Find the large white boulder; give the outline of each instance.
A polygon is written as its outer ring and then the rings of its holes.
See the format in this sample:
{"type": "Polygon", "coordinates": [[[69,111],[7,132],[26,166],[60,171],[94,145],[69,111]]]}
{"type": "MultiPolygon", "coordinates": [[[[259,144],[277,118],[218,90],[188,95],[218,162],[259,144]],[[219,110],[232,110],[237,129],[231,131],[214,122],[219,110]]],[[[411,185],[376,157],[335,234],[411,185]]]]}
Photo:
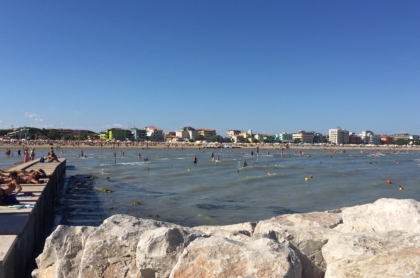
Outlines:
{"type": "Polygon", "coordinates": [[[153,230],[149,230],[145,232],[140,236],[137,248],[136,257],[137,266],[143,278],[155,278],[168,277],[173,267],[176,263],[180,255],[187,246],[196,238],[206,236],[202,233],[191,229],[179,226],[170,228],[163,227],[153,230]]]}
{"type": "Polygon", "coordinates": [[[260,221],[255,228],[253,237],[266,237],[274,239],[280,242],[289,242],[298,255],[303,267],[302,277],[307,278],[322,278],[326,269],[326,264],[322,255],[321,249],[331,236],[338,233],[331,228],[336,226],[341,223],[341,210],[334,210],[336,211],[317,212],[302,214],[293,214],[278,216],[265,221],[260,221]]]}
{"type": "Polygon", "coordinates": [[[79,227],[63,226],[59,225],[56,229],[46,240],[43,252],[35,259],[38,267],[38,277],[43,278],[77,278],[79,270],[78,266],[79,266],[84,248],[89,235],[96,230],[96,227],[79,227]]]}
{"type": "Polygon", "coordinates": [[[220,277],[292,277],[296,278],[301,277],[302,267],[298,258],[294,251],[290,249],[287,243],[282,244],[270,239],[264,238],[244,243],[220,237],[212,237],[208,238],[198,238],[189,245],[184,251],[170,274],[170,278],[193,277],[207,278],[220,277]]]}
{"type": "Polygon", "coordinates": [[[171,227],[176,225],[158,221],[138,218],[126,215],[114,215],[104,221],[89,237],[86,243],[79,269],[79,277],[121,277],[126,278],[133,277],[141,277],[140,272],[136,265],[136,251],[139,238],[145,231],[152,230],[162,227],[171,227]]]}
{"type": "Polygon", "coordinates": [[[420,277],[420,203],[413,200],[380,199],[374,203],[331,211],[283,215],[255,223],[243,223],[225,226],[201,226],[189,228],[153,220],[137,218],[125,215],[115,215],[107,219],[98,227],[77,227],[59,226],[48,238],[45,244],[44,251],[36,260],[39,269],[33,275],[40,278],[71,277],[120,277],[124,278],[135,277],[149,278],[176,277],[301,277],[305,278],[372,277],[420,277]]]}
{"type": "Polygon", "coordinates": [[[406,199],[402,200],[398,199],[387,199],[383,198],[378,200],[373,203],[345,208],[342,213],[343,222],[344,223],[336,227],[336,230],[346,233],[385,233],[389,231],[396,230],[414,233],[420,233],[420,203],[411,199],[406,199]]]}
{"type": "Polygon", "coordinates": [[[420,277],[420,235],[401,232],[392,232],[385,234],[356,234],[354,233],[342,234],[333,235],[321,250],[327,263],[327,270],[324,278],[366,277],[420,277]]]}

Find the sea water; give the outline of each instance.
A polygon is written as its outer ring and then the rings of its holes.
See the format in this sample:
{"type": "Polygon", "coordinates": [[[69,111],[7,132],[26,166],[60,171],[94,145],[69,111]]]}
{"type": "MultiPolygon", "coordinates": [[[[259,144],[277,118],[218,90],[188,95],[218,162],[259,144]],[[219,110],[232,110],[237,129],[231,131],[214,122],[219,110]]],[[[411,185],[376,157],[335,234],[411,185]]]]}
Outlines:
{"type": "MultiPolygon", "coordinates": [[[[296,150],[263,150],[237,149],[197,149],[178,150],[127,149],[117,150],[84,150],[85,158],[79,158],[80,151],[67,151],[56,154],[67,158],[67,176],[82,175],[92,175],[96,177],[90,197],[82,196],[72,196],[76,208],[84,206],[84,210],[74,213],[67,223],[76,225],[80,223],[98,225],[106,218],[114,214],[125,214],[145,218],[149,217],[186,226],[209,225],[223,225],[267,219],[280,214],[329,210],[373,202],[380,198],[415,199],[420,201],[420,157],[417,151],[392,153],[388,151],[375,155],[374,151],[349,150],[342,152],[315,150],[303,150],[303,155],[299,156],[296,150]],[[219,162],[212,161],[212,155],[221,158],[219,162]],[[197,159],[197,164],[192,163],[195,155],[197,159]],[[249,167],[242,167],[245,160],[249,167]],[[106,193],[103,189],[109,189],[112,193],[106,193]],[[392,184],[387,184],[387,180],[391,180],[392,184]]],[[[11,158],[0,161],[1,168],[11,165],[16,158],[11,158]]]]}

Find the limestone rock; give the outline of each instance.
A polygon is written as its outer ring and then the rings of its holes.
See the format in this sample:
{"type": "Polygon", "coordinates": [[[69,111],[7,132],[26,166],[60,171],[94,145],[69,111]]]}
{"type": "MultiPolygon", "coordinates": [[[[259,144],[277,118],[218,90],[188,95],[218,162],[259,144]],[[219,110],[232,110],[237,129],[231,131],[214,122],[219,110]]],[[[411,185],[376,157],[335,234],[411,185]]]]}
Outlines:
{"type": "Polygon", "coordinates": [[[302,266],[297,256],[287,243],[281,244],[271,239],[263,238],[245,243],[214,236],[209,238],[198,238],[191,243],[184,251],[170,274],[170,278],[191,277],[211,278],[216,277],[301,277],[302,266]]]}
{"type": "Polygon", "coordinates": [[[198,237],[206,236],[202,233],[188,228],[179,227],[168,228],[164,227],[144,232],[140,237],[137,248],[136,259],[137,265],[142,275],[142,277],[147,278],[168,277],[173,267],[176,263],[180,255],[184,249],[186,247],[194,240],[198,237]]]}
{"type": "Polygon", "coordinates": [[[201,226],[190,228],[149,219],[142,219],[124,215],[115,215],[107,219],[98,227],[77,227],[59,226],[47,240],[42,254],[36,259],[39,269],[33,272],[34,277],[48,278],[63,277],[120,277],[124,278],[137,277],[147,278],[178,277],[302,277],[306,278],[371,277],[420,277],[420,203],[413,200],[380,199],[374,203],[331,211],[283,215],[255,223],[243,223],[225,226],[201,226]]]}
{"type": "Polygon", "coordinates": [[[277,216],[270,219],[271,220],[277,222],[282,225],[291,226],[302,228],[310,228],[314,227],[327,228],[333,228],[342,223],[342,218],[341,213],[343,212],[339,209],[334,210],[323,212],[316,212],[296,214],[289,214],[277,216]]]}
{"type": "Polygon", "coordinates": [[[46,239],[43,252],[35,259],[38,267],[37,276],[40,278],[74,278],[78,277],[78,266],[80,263],[84,247],[87,239],[90,234],[97,229],[94,227],[82,227],[58,226],[54,232],[46,239]]]}
{"type": "Polygon", "coordinates": [[[266,237],[274,239],[280,242],[289,242],[298,255],[303,267],[302,277],[313,278],[322,278],[326,269],[326,265],[321,251],[323,246],[333,234],[338,233],[330,228],[338,225],[341,221],[341,210],[326,212],[316,212],[304,214],[295,214],[278,216],[265,221],[260,221],[255,228],[253,237],[266,237]]]}
{"type": "Polygon", "coordinates": [[[138,218],[126,215],[114,215],[104,221],[90,236],[87,241],[79,268],[79,273],[80,277],[141,277],[140,272],[136,265],[136,251],[139,238],[146,230],[153,230],[162,227],[171,227],[175,225],[158,221],[138,218]]]}
{"type": "Polygon", "coordinates": [[[385,234],[339,234],[332,236],[328,242],[321,250],[328,265],[325,278],[354,277],[420,277],[420,235],[401,232],[392,232],[385,234]]]}
{"type": "Polygon", "coordinates": [[[249,240],[253,233],[257,223],[253,222],[248,222],[244,223],[222,226],[197,226],[192,229],[203,232],[208,235],[213,236],[225,237],[231,239],[239,241],[245,241],[249,240]]]}
{"type": "Polygon", "coordinates": [[[383,198],[378,200],[371,204],[368,204],[351,207],[344,209],[342,215],[343,219],[343,223],[335,228],[339,231],[349,233],[380,233],[395,230],[404,231],[414,233],[420,233],[420,203],[414,200],[410,199],[401,200],[397,199],[387,199],[383,198]]]}

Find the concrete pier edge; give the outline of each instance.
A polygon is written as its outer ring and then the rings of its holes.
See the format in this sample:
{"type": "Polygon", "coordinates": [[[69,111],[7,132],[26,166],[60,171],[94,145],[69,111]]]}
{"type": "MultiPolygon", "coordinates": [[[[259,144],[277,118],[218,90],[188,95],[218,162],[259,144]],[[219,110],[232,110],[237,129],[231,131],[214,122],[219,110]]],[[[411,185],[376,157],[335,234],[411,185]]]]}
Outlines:
{"type": "Polygon", "coordinates": [[[0,209],[0,278],[25,277],[29,277],[34,265],[34,258],[41,252],[46,238],[50,230],[54,223],[54,205],[59,189],[63,186],[66,169],[66,158],[61,158],[59,163],[55,162],[49,163],[40,163],[39,159],[25,163],[10,167],[9,170],[19,170],[42,169],[47,173],[53,174],[44,184],[21,184],[22,188],[22,192],[32,192],[35,197],[18,199],[22,204],[33,204],[35,208],[9,209],[3,206],[0,209]]]}

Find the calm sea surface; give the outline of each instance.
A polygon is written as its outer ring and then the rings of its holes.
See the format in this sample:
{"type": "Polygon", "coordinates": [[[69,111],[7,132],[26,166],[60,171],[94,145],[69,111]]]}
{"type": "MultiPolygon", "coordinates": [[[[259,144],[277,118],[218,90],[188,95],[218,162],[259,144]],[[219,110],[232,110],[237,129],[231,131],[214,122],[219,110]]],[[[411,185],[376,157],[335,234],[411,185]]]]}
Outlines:
{"type": "MultiPolygon", "coordinates": [[[[280,150],[260,150],[257,158],[255,149],[253,157],[250,149],[211,149],[201,150],[197,149],[179,150],[140,150],[127,149],[116,150],[116,159],[113,150],[84,150],[85,158],[78,158],[79,151],[56,152],[67,159],[67,176],[82,175],[96,175],[89,197],[73,192],[74,208],[67,224],[97,224],[110,215],[122,213],[144,218],[149,217],[186,226],[207,225],[222,225],[261,220],[285,213],[321,211],[372,202],[380,198],[409,198],[420,200],[420,154],[416,151],[393,153],[387,151],[378,157],[373,156],[374,151],[367,152],[355,151],[338,152],[315,150],[303,150],[303,156],[295,155],[299,150],[285,150],[282,158],[280,150]],[[215,163],[211,158],[212,153],[220,158],[220,163],[215,163]],[[101,188],[112,189],[113,193],[104,193],[101,188]],[[241,168],[245,159],[249,167],[241,168]],[[194,166],[193,159],[196,155],[198,163],[194,166]],[[391,185],[386,184],[388,179],[392,181],[391,185]],[[399,191],[399,184],[405,189],[399,191]],[[124,151],[124,156],[120,155],[120,150],[124,151]],[[141,152],[141,159],[137,156],[141,152]]],[[[7,158],[3,157],[0,162],[0,169],[24,159],[15,157],[7,158]]]]}

